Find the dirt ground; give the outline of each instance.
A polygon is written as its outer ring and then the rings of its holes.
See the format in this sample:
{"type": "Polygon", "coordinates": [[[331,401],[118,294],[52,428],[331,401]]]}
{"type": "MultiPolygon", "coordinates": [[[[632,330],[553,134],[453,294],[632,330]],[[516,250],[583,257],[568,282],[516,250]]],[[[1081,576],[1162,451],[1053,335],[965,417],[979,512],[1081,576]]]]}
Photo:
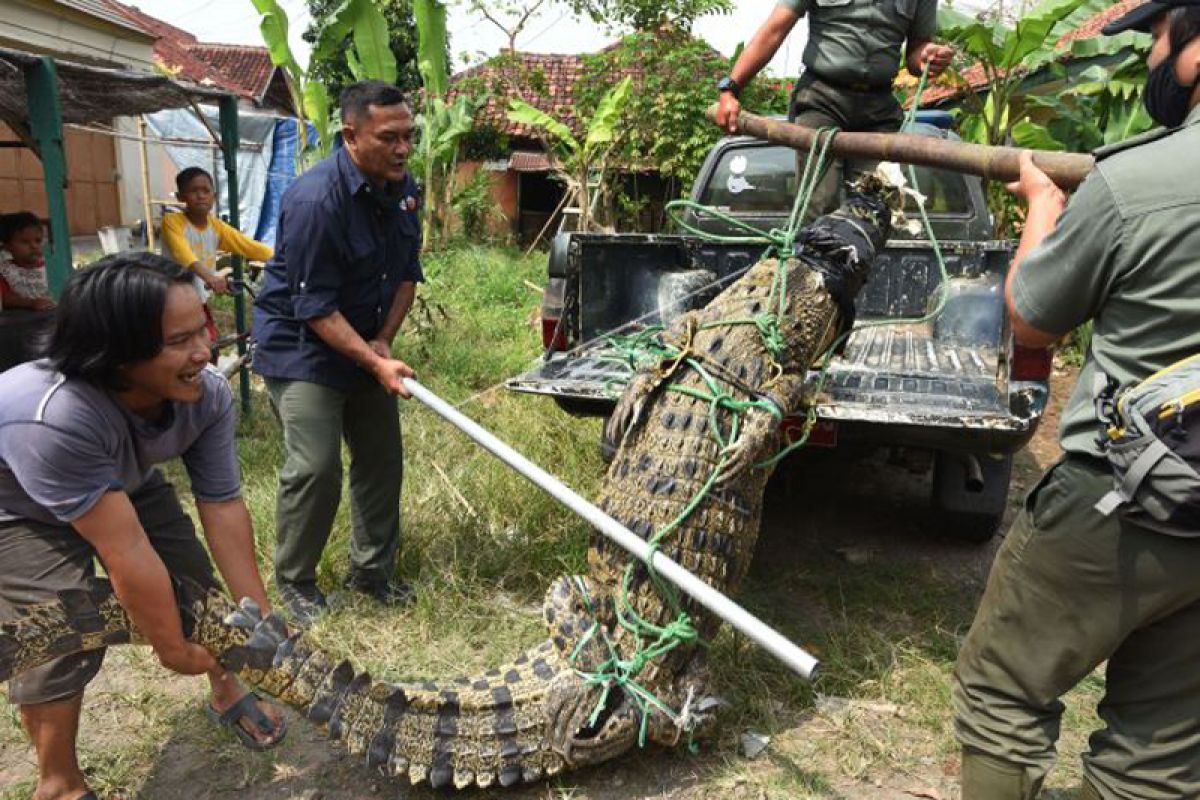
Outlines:
{"type": "MultiPolygon", "coordinates": [[[[91,766],[101,765],[114,786],[125,769],[130,775],[150,773],[136,797],[157,799],[336,800],[383,797],[422,798],[446,795],[375,776],[324,739],[319,731],[292,715],[289,739],[272,754],[247,754],[220,737],[198,712],[203,699],[201,682],[168,675],[144,649],[120,648],[109,653],[108,663],[88,696],[82,738],[91,766]],[[122,745],[130,736],[149,730],[148,745],[131,749],[122,745]],[[107,747],[115,754],[129,764],[104,762],[107,747]]],[[[513,800],[540,798],[666,798],[696,800],[809,796],[876,799],[921,797],[944,800],[957,797],[957,758],[912,719],[921,710],[817,696],[816,708],[775,731],[764,756],[730,767],[728,754],[719,768],[704,757],[678,752],[648,751],[547,784],[501,794],[513,800]],[[903,765],[881,770],[876,759],[859,767],[850,762],[861,749],[912,748],[912,757],[888,762],[903,765]]],[[[851,462],[834,452],[814,452],[810,460],[786,468],[770,488],[763,532],[749,582],[775,582],[816,565],[844,562],[849,582],[856,563],[902,563],[962,577],[963,609],[970,609],[1002,536],[984,545],[965,544],[943,536],[925,510],[928,480],[881,461],[851,462]]],[[[1055,439],[1059,408],[1073,385],[1074,373],[1060,371],[1054,378],[1052,408],[1031,445],[1017,456],[1008,514],[1059,451],[1055,439]]],[[[0,733],[0,799],[27,798],[34,776],[32,751],[22,738],[13,717],[0,733]]],[[[815,606],[800,588],[780,613],[811,614],[815,606]]],[[[962,610],[950,621],[965,630],[970,610],[962,610]]],[[[476,790],[463,797],[487,797],[493,794],[476,790]]],[[[1069,797],[1060,790],[1050,796],[1069,797]]]]}

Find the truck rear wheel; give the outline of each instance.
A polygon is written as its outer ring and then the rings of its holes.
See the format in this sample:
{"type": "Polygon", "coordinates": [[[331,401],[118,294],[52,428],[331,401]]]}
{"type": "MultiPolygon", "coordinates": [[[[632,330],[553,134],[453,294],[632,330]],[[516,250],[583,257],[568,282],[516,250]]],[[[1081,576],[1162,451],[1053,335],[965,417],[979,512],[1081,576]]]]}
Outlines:
{"type": "Polygon", "coordinates": [[[945,452],[938,452],[935,456],[933,473],[932,505],[946,534],[968,541],[983,542],[990,540],[998,530],[1006,510],[1012,467],[1012,456],[997,458],[985,455],[945,452]]]}

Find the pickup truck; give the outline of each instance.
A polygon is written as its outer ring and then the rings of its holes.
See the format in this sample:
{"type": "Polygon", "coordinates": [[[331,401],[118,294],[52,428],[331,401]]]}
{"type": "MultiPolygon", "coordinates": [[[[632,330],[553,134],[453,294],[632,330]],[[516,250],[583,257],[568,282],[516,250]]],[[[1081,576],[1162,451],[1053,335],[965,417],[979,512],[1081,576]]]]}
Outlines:
{"type": "MultiPolygon", "coordinates": [[[[1006,507],[1013,456],[1032,437],[1046,405],[1051,364],[1048,352],[1027,350],[1013,345],[1003,298],[1003,282],[1014,251],[1010,242],[992,240],[992,223],[981,180],[952,172],[917,168],[917,181],[950,278],[943,311],[928,323],[903,322],[926,314],[935,303],[942,280],[933,245],[923,232],[896,229],[857,301],[857,326],[842,354],[831,362],[808,446],[834,446],[863,454],[884,446],[911,469],[932,472],[931,502],[949,534],[982,542],[994,534],[1006,507]],[[896,324],[862,327],[866,320],[897,320],[896,324]]],[[[629,334],[645,326],[668,323],[675,315],[702,304],[758,260],[765,246],[715,242],[696,235],[562,233],[552,243],[542,314],[543,358],[534,369],[507,382],[511,390],[553,397],[564,410],[575,414],[608,415],[616,401],[610,386],[625,370],[606,356],[606,334],[629,334]],[[699,292],[689,290],[715,283],[715,287],[699,292]]],[[[727,137],[716,144],[699,172],[690,199],[766,230],[786,223],[798,182],[793,150],[744,137],[727,137]]],[[[683,220],[696,229],[719,234],[743,233],[703,211],[687,211],[683,220]]],[[[953,138],[944,117],[918,118],[917,133],[953,138]]],[[[784,422],[784,434],[791,438],[801,431],[801,419],[784,422]]]]}

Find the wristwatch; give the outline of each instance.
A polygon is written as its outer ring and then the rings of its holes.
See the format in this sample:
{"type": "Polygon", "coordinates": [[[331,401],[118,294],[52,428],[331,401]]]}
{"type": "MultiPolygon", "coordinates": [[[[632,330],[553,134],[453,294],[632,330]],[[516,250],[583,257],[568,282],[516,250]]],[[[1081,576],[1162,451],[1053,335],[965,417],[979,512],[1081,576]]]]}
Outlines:
{"type": "Polygon", "coordinates": [[[736,98],[740,97],[740,87],[736,81],[730,76],[725,76],[718,81],[717,88],[719,93],[730,92],[736,98]]]}

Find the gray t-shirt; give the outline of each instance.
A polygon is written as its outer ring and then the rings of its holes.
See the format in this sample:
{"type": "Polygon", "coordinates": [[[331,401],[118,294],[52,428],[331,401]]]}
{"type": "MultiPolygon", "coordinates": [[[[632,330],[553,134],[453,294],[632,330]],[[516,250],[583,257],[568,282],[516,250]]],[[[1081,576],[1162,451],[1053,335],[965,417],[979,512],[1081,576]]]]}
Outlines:
{"type": "Polygon", "coordinates": [[[1022,261],[1014,278],[1012,288],[1015,310],[1024,321],[1047,334],[1063,335],[1086,321],[1093,320],[1091,346],[1074,391],[1061,419],[1060,440],[1065,451],[1100,456],[1104,455],[1097,442],[1102,430],[1094,408],[1094,376],[1100,372],[1124,385],[1137,382],[1183,358],[1200,352],[1200,109],[1195,108],[1179,131],[1158,131],[1097,153],[1097,167],[1074,194],[1052,233],[1022,261]]]}
{"type": "Polygon", "coordinates": [[[229,383],[212,367],[202,371],[202,398],[196,403],[169,402],[162,419],[154,423],[126,409],[112,393],[81,380],[68,380],[42,362],[29,362],[0,374],[0,489],[0,521],[30,519],[49,524],[69,524],[89,511],[107,491],[134,492],[144,483],[154,465],[180,456],[188,472],[194,497],[199,501],[221,502],[241,495],[241,479],[235,444],[235,405],[229,383]]]}

